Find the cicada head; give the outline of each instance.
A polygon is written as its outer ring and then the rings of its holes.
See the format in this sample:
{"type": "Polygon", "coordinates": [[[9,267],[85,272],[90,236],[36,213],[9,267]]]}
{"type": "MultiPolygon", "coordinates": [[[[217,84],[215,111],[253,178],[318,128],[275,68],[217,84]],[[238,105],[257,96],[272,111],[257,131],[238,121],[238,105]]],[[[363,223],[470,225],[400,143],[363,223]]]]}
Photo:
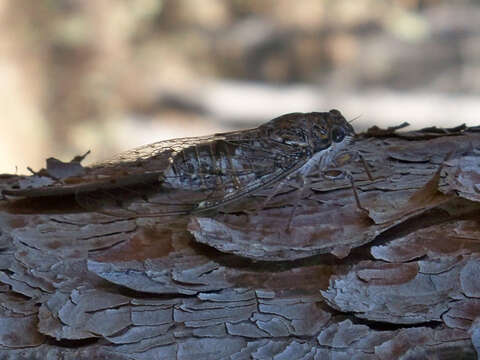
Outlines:
{"type": "Polygon", "coordinates": [[[309,139],[315,153],[323,150],[336,148],[334,149],[338,151],[343,149],[352,142],[355,135],[353,127],[346,120],[338,110],[329,110],[331,111],[322,113],[318,112],[307,114],[310,118],[310,124],[309,139]]]}
{"type": "Polygon", "coordinates": [[[332,110],[328,112],[294,113],[287,114],[274,119],[260,127],[266,133],[268,138],[278,143],[286,144],[296,148],[307,149],[311,155],[320,151],[334,148],[340,150],[350,143],[355,135],[353,128],[345,119],[338,110],[332,110]]]}

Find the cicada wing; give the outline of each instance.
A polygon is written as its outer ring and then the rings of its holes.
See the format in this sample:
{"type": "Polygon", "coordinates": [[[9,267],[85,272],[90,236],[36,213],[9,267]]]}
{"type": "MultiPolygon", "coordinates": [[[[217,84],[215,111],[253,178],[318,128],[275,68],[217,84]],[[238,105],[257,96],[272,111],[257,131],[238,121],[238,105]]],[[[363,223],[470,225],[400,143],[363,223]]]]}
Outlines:
{"type": "Polygon", "coordinates": [[[302,157],[288,145],[275,143],[271,139],[247,132],[243,133],[239,132],[225,138],[215,138],[214,141],[200,143],[185,149],[174,158],[169,169],[165,174],[165,185],[175,189],[185,189],[202,192],[203,198],[198,204],[194,211],[201,211],[214,209],[238,200],[266,186],[270,185],[295,169],[302,163],[302,157]]]}
{"type": "MultiPolygon", "coordinates": [[[[190,201],[177,201],[171,191],[166,190],[163,185],[164,181],[164,174],[169,167],[173,158],[183,149],[196,143],[197,138],[185,138],[163,141],[147,145],[119,154],[112,159],[92,167],[91,174],[96,176],[104,182],[108,182],[111,186],[104,186],[92,191],[76,191],[75,197],[79,205],[86,210],[102,212],[109,215],[122,217],[147,216],[153,213],[160,213],[168,215],[188,213],[194,204],[190,201]]],[[[191,197],[184,197],[184,199],[191,199],[191,197]]]]}
{"type": "MultiPolygon", "coordinates": [[[[179,145],[170,140],[168,149],[159,154],[169,153],[168,164],[161,173],[157,173],[157,178],[138,178],[136,183],[94,193],[78,194],[79,202],[89,209],[93,206],[111,214],[121,214],[121,216],[164,216],[195,213],[195,212],[215,209],[242,198],[280,178],[297,165],[299,160],[289,152],[269,144],[268,139],[263,139],[250,131],[231,133],[228,138],[223,134],[210,137],[178,139],[179,145]]],[[[158,168],[152,168],[150,161],[158,161],[158,155],[145,159],[147,172],[158,168]]],[[[125,158],[119,164],[124,164],[125,158]]]]}
{"type": "MultiPolygon", "coordinates": [[[[140,183],[135,185],[117,187],[110,189],[105,189],[93,192],[77,193],[75,196],[76,202],[85,210],[98,212],[116,217],[127,218],[131,217],[166,216],[188,214],[196,205],[192,193],[177,191],[166,191],[162,188],[161,183],[140,183]]],[[[199,197],[200,194],[195,194],[199,197]]]]}
{"type": "Polygon", "coordinates": [[[298,156],[292,153],[290,148],[272,142],[254,129],[204,137],[168,140],[148,145],[119,154],[111,160],[86,168],[85,174],[72,178],[67,178],[42,188],[18,190],[18,195],[28,197],[57,196],[74,195],[76,201],[81,208],[88,211],[96,211],[118,217],[165,216],[191,213],[200,210],[213,209],[242,198],[251,193],[276,181],[297,165],[298,156]]]}

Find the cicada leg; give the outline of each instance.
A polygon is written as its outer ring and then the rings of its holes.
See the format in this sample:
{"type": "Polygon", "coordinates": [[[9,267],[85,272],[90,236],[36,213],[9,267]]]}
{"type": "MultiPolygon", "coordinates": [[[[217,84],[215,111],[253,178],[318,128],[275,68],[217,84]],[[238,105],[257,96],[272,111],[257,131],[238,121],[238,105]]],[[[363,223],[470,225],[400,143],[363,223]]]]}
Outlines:
{"type": "MultiPolygon", "coordinates": [[[[322,174],[325,178],[334,179],[346,178],[350,181],[352,188],[357,208],[362,211],[368,213],[368,210],[362,207],[353,175],[349,171],[334,168],[322,172],[322,174]],[[328,173],[337,173],[333,176],[329,176],[328,173]]],[[[346,151],[341,154],[345,159],[333,160],[332,166],[338,166],[353,160],[359,159],[361,162],[370,181],[374,181],[374,178],[364,157],[357,151],[346,151]]],[[[299,189],[298,194],[291,213],[287,223],[287,231],[290,227],[299,204],[303,198],[304,190],[310,186],[311,180],[308,176],[312,169],[309,169],[305,174],[297,173],[301,180],[302,185],[299,189]]]]}
{"type": "Polygon", "coordinates": [[[268,195],[266,199],[262,201],[260,205],[256,207],[255,212],[253,212],[258,214],[270,201],[271,201],[273,197],[277,195],[285,184],[291,179],[291,176],[287,176],[287,177],[277,183],[274,188],[272,192],[268,195]]]}
{"type": "Polygon", "coordinates": [[[299,187],[297,191],[297,195],[291,212],[287,222],[287,224],[286,231],[290,230],[291,225],[295,214],[297,210],[298,206],[303,199],[303,195],[306,188],[309,188],[311,183],[311,179],[307,176],[300,173],[296,175],[298,176],[298,178],[301,183],[301,187],[299,187]]]}
{"type": "Polygon", "coordinates": [[[250,213],[253,214],[259,214],[261,210],[265,208],[268,203],[280,192],[280,190],[296,176],[301,178],[302,186],[298,187],[299,193],[295,202],[291,213],[288,219],[287,224],[286,230],[289,231],[292,221],[293,217],[299,204],[303,194],[303,190],[305,187],[305,183],[304,178],[300,173],[296,173],[288,176],[283,179],[277,183],[270,194],[257,206],[255,210],[250,213]]]}
{"type": "MultiPolygon", "coordinates": [[[[312,167],[303,172],[297,172],[288,176],[276,184],[273,190],[261,204],[256,209],[254,213],[258,213],[279,193],[281,189],[295,177],[297,177],[297,182],[301,185],[295,186],[297,189],[297,195],[287,222],[286,230],[288,231],[291,227],[295,214],[303,198],[306,189],[310,187],[311,181],[309,175],[316,166],[312,166],[312,167]]],[[[357,152],[346,152],[341,155],[348,157],[332,162],[333,167],[325,171],[321,171],[322,176],[328,179],[348,179],[351,184],[357,208],[362,211],[368,213],[368,210],[361,205],[360,199],[353,175],[348,170],[341,170],[337,168],[343,164],[353,160],[359,159],[361,162],[370,181],[373,181],[374,179],[367,163],[363,156],[357,152]]]]}
{"type": "Polygon", "coordinates": [[[349,171],[345,170],[334,169],[330,169],[322,173],[322,175],[326,178],[332,180],[343,179],[347,179],[350,181],[356,204],[357,208],[362,211],[368,213],[368,210],[362,206],[360,200],[354,178],[352,174],[349,171]]]}
{"type": "MultiPolygon", "coordinates": [[[[359,210],[368,214],[368,210],[362,206],[360,200],[354,178],[350,172],[346,170],[341,170],[333,168],[326,171],[322,172],[322,176],[328,179],[334,180],[346,178],[350,181],[356,205],[359,210]]],[[[304,174],[299,174],[301,181],[301,187],[299,188],[298,195],[296,199],[289,217],[287,224],[287,231],[290,227],[299,204],[303,198],[305,188],[309,188],[311,183],[311,179],[307,175],[301,176],[304,174]]],[[[364,158],[359,154],[355,154],[359,157],[364,167],[368,177],[370,181],[373,181],[373,177],[364,158]]]]}
{"type": "Polygon", "coordinates": [[[369,181],[374,181],[375,179],[372,174],[370,170],[370,168],[367,162],[363,156],[357,151],[346,151],[341,153],[342,157],[347,157],[346,159],[339,157],[333,161],[333,165],[332,169],[334,168],[338,168],[345,163],[347,163],[353,160],[354,161],[360,160],[365,171],[368,177],[369,181]]]}
{"type": "MultiPolygon", "coordinates": [[[[356,152],[357,155],[360,159],[368,177],[370,181],[374,181],[375,180],[371,173],[370,169],[369,168],[368,164],[363,156],[358,152],[356,152]]],[[[352,179],[353,181],[353,176],[352,179]]]]}

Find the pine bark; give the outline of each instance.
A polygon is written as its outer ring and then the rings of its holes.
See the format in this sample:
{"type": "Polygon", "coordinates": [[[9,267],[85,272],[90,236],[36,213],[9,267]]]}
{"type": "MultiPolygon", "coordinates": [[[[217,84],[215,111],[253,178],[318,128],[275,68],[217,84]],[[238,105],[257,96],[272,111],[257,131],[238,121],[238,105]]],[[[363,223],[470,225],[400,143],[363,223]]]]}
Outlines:
{"type": "MultiPolygon", "coordinates": [[[[156,218],[120,217],[68,205],[72,200],[60,197],[31,201],[2,199],[0,214],[0,343],[2,359],[246,359],[375,359],[476,358],[480,345],[480,234],[480,127],[448,129],[431,128],[413,132],[371,129],[351,147],[365,158],[371,177],[362,162],[352,159],[340,167],[352,173],[362,209],[357,206],[349,179],[330,179],[315,173],[288,227],[288,219],[299,193],[293,185],[284,187],[260,212],[253,209],[273,189],[266,189],[212,214],[179,217],[167,222],[156,218]]],[[[20,180],[18,176],[4,175],[0,180],[3,190],[20,180]]]]}

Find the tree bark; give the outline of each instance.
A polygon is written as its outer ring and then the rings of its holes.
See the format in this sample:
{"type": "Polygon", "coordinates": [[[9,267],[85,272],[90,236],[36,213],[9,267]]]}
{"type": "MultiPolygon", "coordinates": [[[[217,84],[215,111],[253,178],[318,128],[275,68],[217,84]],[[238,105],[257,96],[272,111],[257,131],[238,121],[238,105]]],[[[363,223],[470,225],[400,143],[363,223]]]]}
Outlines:
{"type": "MultiPolygon", "coordinates": [[[[211,214],[162,219],[112,215],[75,206],[67,197],[19,200],[3,199],[0,214],[1,233],[0,242],[0,342],[2,358],[30,359],[368,359],[476,358],[480,345],[480,237],[480,128],[455,128],[396,133],[394,129],[371,129],[351,147],[367,162],[367,170],[361,160],[340,161],[339,168],[352,173],[362,209],[357,206],[349,179],[330,179],[316,173],[302,197],[290,224],[286,224],[299,193],[294,186],[285,186],[265,207],[255,210],[271,189],[265,189],[211,214]]],[[[22,178],[4,175],[0,180],[2,189],[7,189],[22,178]]]]}

